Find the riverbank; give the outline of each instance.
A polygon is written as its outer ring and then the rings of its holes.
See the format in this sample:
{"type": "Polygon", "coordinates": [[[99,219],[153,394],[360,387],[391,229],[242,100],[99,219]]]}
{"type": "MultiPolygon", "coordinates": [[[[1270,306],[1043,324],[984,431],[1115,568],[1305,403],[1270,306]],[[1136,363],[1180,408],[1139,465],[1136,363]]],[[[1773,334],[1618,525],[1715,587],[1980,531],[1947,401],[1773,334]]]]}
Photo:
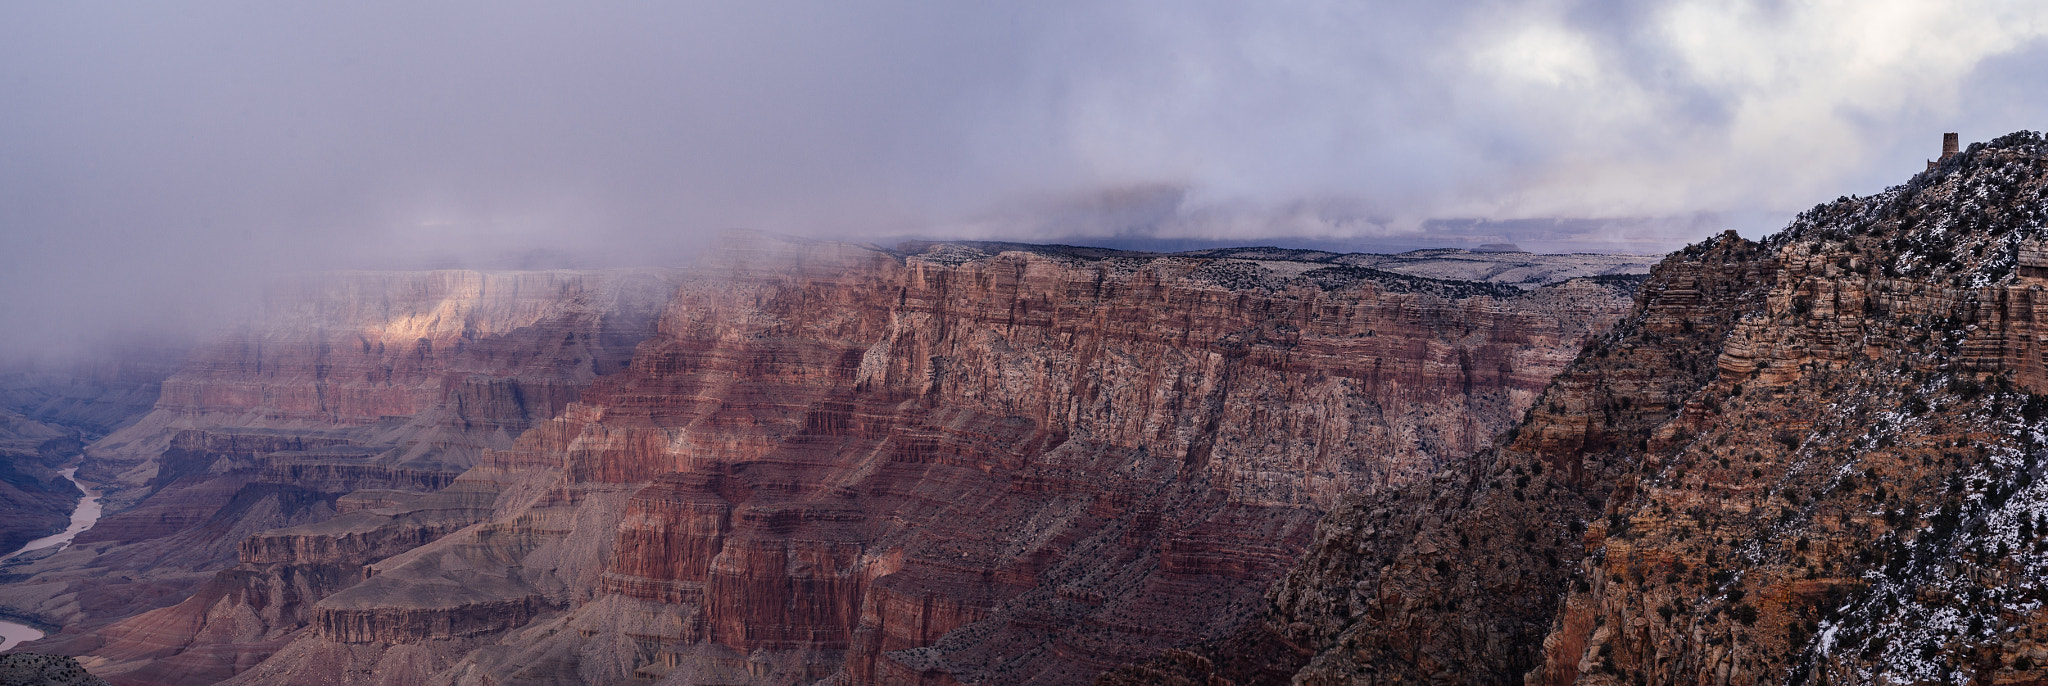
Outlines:
{"type": "MultiPolygon", "coordinates": [[[[68,545],[77,535],[91,528],[102,514],[103,505],[99,500],[101,493],[76,480],[77,466],[62,470],[60,474],[79,488],[83,494],[73,512],[70,525],[62,532],[30,541],[21,548],[0,558],[0,562],[27,552],[53,547],[61,548],[68,545]]],[[[0,651],[8,650],[23,642],[41,639],[47,634],[41,630],[22,623],[0,620],[0,651]]]]}
{"type": "Polygon", "coordinates": [[[100,494],[97,490],[89,488],[75,478],[78,467],[70,467],[59,473],[84,492],[72,514],[70,525],[62,532],[30,541],[19,549],[0,557],[0,561],[27,552],[53,546],[65,546],[79,534],[93,526],[101,515],[103,506],[99,501],[100,494]]]}

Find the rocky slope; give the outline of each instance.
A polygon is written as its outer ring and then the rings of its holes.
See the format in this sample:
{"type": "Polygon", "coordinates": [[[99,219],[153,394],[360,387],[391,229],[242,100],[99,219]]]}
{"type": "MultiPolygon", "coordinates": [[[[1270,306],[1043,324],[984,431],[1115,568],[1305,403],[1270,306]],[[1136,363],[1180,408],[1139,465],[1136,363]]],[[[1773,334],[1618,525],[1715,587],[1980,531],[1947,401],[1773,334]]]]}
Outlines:
{"type": "Polygon", "coordinates": [[[1273,604],[1264,621],[1226,639],[1119,670],[1105,681],[1167,683],[1223,678],[1240,683],[2038,683],[2048,675],[2042,580],[2048,500],[2038,482],[2048,400],[2040,294],[2048,283],[2048,148],[2038,134],[2020,133],[1976,146],[1878,197],[1840,199],[1803,214],[1786,230],[1757,244],[1728,236],[1686,249],[1657,266],[1632,316],[1586,348],[1503,443],[1422,486],[1362,498],[1322,521],[1309,556],[1268,593],[1273,604]]]}
{"type": "Polygon", "coordinates": [[[1729,683],[2035,682],[2048,677],[2048,653],[2034,644],[2048,632],[2041,582],[2048,560],[2034,523],[2048,511],[2040,475],[2048,374],[2041,351],[2048,266],[2038,249],[2048,235],[2048,143],[2025,132],[1975,146],[1904,185],[1872,198],[1844,199],[1815,208],[1770,242],[1779,266],[1775,285],[1721,345],[1716,380],[1693,395],[1641,469],[1640,485],[1591,528],[1583,571],[1591,583],[1566,597],[1536,679],[1542,683],[1719,680],[1729,683]]]}
{"type": "Polygon", "coordinates": [[[25,653],[10,653],[0,656],[0,683],[21,686],[105,686],[107,682],[86,672],[72,657],[25,653]]]}
{"type": "Polygon", "coordinates": [[[491,447],[510,447],[514,435],[559,411],[598,375],[619,369],[646,334],[673,283],[665,273],[492,273],[448,272],[332,274],[280,283],[255,324],[193,354],[184,367],[164,381],[156,409],[90,445],[80,476],[109,490],[108,514],[63,552],[31,554],[6,566],[0,601],[10,611],[66,628],[34,649],[82,655],[101,652],[88,666],[113,680],[216,681],[267,652],[235,649],[158,664],[189,645],[218,643],[222,637],[205,634],[206,599],[223,594],[259,592],[257,606],[292,613],[291,593],[318,595],[334,581],[311,569],[275,589],[261,575],[235,569],[249,536],[282,526],[323,523],[341,512],[442,489],[491,447]]]}
{"type": "MultiPolygon", "coordinates": [[[[1261,592],[1309,545],[1317,517],[1351,493],[1401,488],[1473,449],[1520,416],[1561,366],[1624,311],[1633,282],[1580,280],[1532,290],[1414,278],[1346,265],[933,246],[911,255],[844,244],[771,241],[728,244],[718,273],[687,280],[668,302],[658,330],[618,373],[598,378],[551,418],[511,412],[501,384],[436,382],[453,360],[411,361],[428,347],[320,335],[325,350],[276,345],[304,334],[250,333],[170,379],[156,415],[105,441],[101,472],[155,492],[109,520],[101,552],[174,542],[187,550],[233,544],[190,595],[163,594],[163,607],[36,646],[75,655],[116,683],[364,683],[380,681],[482,683],[792,683],[827,678],[860,683],[1073,683],[1169,646],[1224,635],[1262,608],[1261,592]],[[462,427],[467,439],[368,451],[366,436],[402,435],[423,424],[462,427]],[[232,518],[157,499],[180,490],[246,504],[232,518]],[[443,383],[439,406],[408,390],[443,383]]],[[[362,294],[331,293],[342,312],[360,311],[362,294]]],[[[485,360],[534,360],[528,347],[485,360]]]]}

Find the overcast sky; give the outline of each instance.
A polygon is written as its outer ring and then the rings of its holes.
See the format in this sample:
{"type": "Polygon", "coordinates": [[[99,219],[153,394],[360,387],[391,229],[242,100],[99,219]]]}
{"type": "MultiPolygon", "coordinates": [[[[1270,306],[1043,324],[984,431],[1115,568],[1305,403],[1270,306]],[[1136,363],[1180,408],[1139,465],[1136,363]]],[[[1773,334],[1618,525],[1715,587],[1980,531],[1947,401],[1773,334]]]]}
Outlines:
{"type": "Polygon", "coordinates": [[[189,318],[200,294],[245,292],[244,274],[302,268],[679,262],[704,234],[732,227],[862,239],[905,236],[1078,241],[1307,242],[1363,248],[1518,241],[1533,249],[1662,252],[1728,226],[1761,236],[1805,206],[1902,182],[1955,130],[1968,142],[2047,125],[2048,2],[1896,2],[1336,2],[1153,0],[974,2],[217,2],[95,3],[0,0],[0,319],[13,329],[0,343],[71,341],[85,321],[189,318]]]}

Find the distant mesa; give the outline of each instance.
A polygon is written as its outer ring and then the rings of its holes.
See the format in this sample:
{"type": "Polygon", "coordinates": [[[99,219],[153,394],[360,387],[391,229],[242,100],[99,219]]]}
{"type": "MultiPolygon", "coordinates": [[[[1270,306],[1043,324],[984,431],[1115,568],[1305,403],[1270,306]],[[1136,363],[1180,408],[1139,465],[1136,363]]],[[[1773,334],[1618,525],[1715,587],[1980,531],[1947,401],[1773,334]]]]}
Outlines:
{"type": "Polygon", "coordinates": [[[1492,253],[1504,253],[1527,252],[1514,243],[1490,243],[1480,245],[1472,250],[1473,252],[1492,253]]]}

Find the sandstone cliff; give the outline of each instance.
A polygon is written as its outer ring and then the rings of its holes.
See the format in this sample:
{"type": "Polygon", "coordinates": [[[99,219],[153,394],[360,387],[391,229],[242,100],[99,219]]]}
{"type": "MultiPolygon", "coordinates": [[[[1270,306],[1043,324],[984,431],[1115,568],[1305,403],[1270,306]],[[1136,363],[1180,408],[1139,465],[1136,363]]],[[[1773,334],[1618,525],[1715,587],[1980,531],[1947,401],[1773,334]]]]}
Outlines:
{"type": "Polygon", "coordinates": [[[2048,398],[2038,303],[2047,278],[2048,148],[2038,134],[2021,133],[1978,145],[1884,194],[1823,204],[1760,244],[1727,236],[1681,251],[1657,266],[1632,315],[1581,354],[1502,443],[1419,487],[1361,498],[1323,520],[1310,554],[1267,596],[1274,604],[1263,622],[1228,638],[1116,671],[1106,682],[1174,683],[1220,678],[1242,683],[2039,683],[2048,667],[2043,606],[2040,458],[2048,398]]]}

